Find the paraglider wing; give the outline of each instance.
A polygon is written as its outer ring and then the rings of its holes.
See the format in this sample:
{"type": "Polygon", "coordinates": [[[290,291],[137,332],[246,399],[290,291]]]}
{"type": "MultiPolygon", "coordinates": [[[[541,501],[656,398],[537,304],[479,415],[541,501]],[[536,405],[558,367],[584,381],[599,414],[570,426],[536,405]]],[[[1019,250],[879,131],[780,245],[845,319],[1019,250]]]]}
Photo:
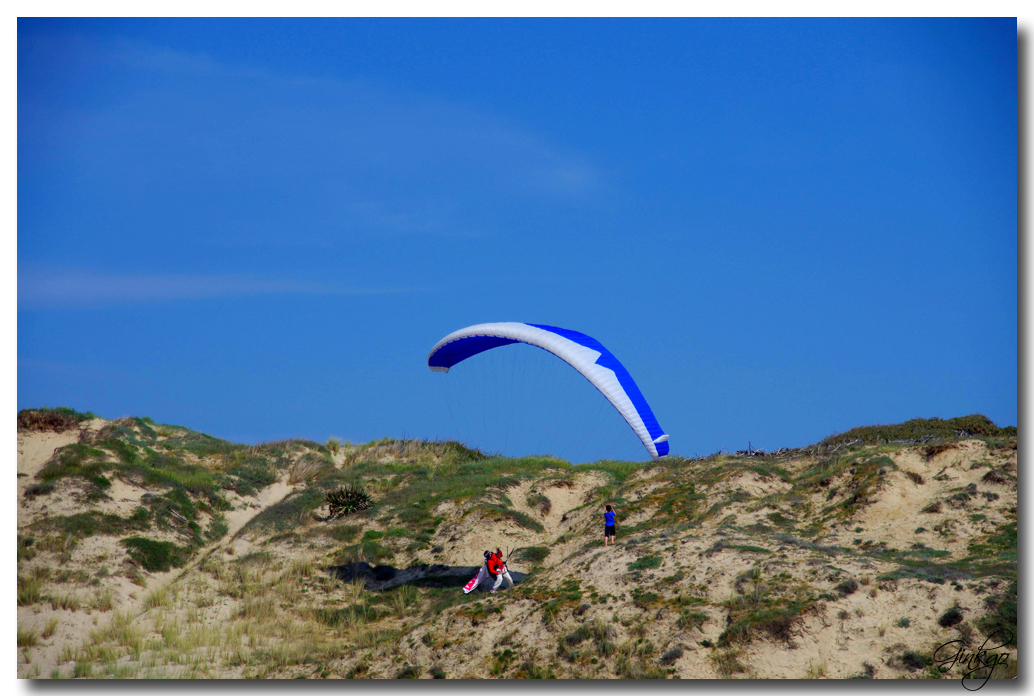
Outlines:
{"type": "Polygon", "coordinates": [[[493,348],[514,343],[523,343],[541,348],[564,360],[593,384],[613,405],[641,440],[654,459],[664,457],[669,453],[668,437],[660,427],[644,397],[626,369],[602,344],[585,334],[557,327],[511,322],[474,325],[449,334],[435,345],[428,358],[428,365],[432,371],[447,372],[454,365],[472,356],[493,348]]]}

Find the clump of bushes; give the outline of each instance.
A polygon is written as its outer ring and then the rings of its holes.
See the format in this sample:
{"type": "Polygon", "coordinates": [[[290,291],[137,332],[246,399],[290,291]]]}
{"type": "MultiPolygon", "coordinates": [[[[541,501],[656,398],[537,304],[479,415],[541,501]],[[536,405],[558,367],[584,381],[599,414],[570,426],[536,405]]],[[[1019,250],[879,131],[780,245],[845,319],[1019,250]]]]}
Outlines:
{"type": "Polygon", "coordinates": [[[422,668],[418,665],[410,665],[406,663],[397,675],[396,679],[414,679],[418,678],[422,670],[422,668]]]}
{"type": "Polygon", "coordinates": [[[835,589],[842,596],[847,596],[858,590],[859,584],[853,579],[847,579],[837,585],[835,589]]]}
{"type": "Polygon", "coordinates": [[[82,421],[97,417],[92,413],[80,413],[67,407],[51,408],[43,407],[39,409],[27,409],[20,411],[17,415],[17,426],[19,430],[50,431],[59,432],[77,427],[82,421]]]}
{"type": "Polygon", "coordinates": [[[947,628],[960,623],[963,619],[963,614],[958,606],[953,606],[942,615],[938,621],[941,626],[947,628]]]}
{"type": "Polygon", "coordinates": [[[329,491],[325,494],[325,499],[330,509],[330,519],[333,519],[367,509],[373,504],[370,496],[360,486],[351,485],[329,491]]]}
{"type": "Polygon", "coordinates": [[[988,472],[982,477],[982,481],[993,484],[1006,484],[1010,482],[1010,476],[999,470],[993,469],[988,472]]]}
{"type": "Polygon", "coordinates": [[[718,646],[727,647],[735,643],[748,643],[755,634],[766,634],[771,638],[793,645],[794,632],[802,619],[802,613],[807,607],[806,602],[791,602],[783,606],[762,606],[745,611],[735,611],[730,613],[730,626],[718,637],[718,646]]]}
{"type": "Polygon", "coordinates": [[[174,567],[183,567],[190,555],[190,549],[178,546],[170,542],[163,542],[141,537],[133,537],[121,540],[132,560],[145,569],[151,572],[165,572],[174,567]]]}
{"type": "Polygon", "coordinates": [[[930,664],[930,660],[925,656],[912,651],[908,651],[901,655],[900,659],[901,665],[911,673],[924,668],[930,664]]]}
{"type": "Polygon", "coordinates": [[[681,647],[674,647],[664,653],[659,660],[661,665],[672,665],[677,660],[683,656],[684,652],[681,647]]]}
{"type": "Polygon", "coordinates": [[[526,504],[531,508],[537,508],[542,515],[547,515],[551,510],[552,504],[550,499],[546,496],[540,493],[535,493],[526,497],[526,504]]]}
{"type": "Polygon", "coordinates": [[[828,447],[860,440],[866,443],[873,443],[924,438],[954,439],[958,437],[1016,437],[1017,430],[1015,426],[999,427],[987,417],[979,414],[965,416],[943,420],[939,418],[924,419],[918,418],[898,424],[867,426],[852,429],[844,433],[828,437],[818,444],[828,447]]]}
{"type": "Polygon", "coordinates": [[[44,480],[43,482],[27,487],[24,492],[24,496],[30,500],[40,495],[46,495],[54,491],[56,485],[54,480],[44,480]]]}

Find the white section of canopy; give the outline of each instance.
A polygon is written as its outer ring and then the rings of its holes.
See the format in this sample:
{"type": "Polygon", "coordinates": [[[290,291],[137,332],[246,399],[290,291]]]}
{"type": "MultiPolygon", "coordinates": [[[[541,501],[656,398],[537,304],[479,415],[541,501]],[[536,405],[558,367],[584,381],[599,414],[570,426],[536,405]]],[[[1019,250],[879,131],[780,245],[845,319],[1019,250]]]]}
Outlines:
{"type": "MultiPolygon", "coordinates": [[[[429,357],[446,345],[457,340],[478,336],[507,338],[539,347],[552,353],[572,366],[595,386],[619,412],[641,440],[654,459],[658,458],[657,449],[645,425],[617,377],[614,371],[596,364],[600,353],[552,332],[522,323],[514,322],[501,322],[474,325],[454,332],[439,341],[430,352],[429,357]]],[[[448,368],[430,367],[435,371],[448,372],[448,368]]]]}

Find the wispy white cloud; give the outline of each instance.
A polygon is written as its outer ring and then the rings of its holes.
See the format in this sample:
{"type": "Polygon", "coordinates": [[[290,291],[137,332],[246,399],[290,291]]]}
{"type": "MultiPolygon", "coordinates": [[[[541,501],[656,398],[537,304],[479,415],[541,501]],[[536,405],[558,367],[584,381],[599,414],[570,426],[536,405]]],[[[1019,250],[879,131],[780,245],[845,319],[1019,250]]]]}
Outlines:
{"type": "MultiPolygon", "coordinates": [[[[75,186],[97,192],[102,200],[149,200],[158,209],[187,182],[204,182],[205,191],[220,201],[197,232],[221,245],[265,245],[285,243],[277,229],[292,229],[290,244],[335,244],[354,236],[483,237],[510,225],[508,210],[529,213],[554,206],[592,206],[604,199],[608,183],[603,168],[582,152],[479,104],[367,81],[285,74],[223,63],[205,55],[180,52],[138,41],[112,39],[84,48],[92,39],[79,37],[74,55],[77,60],[118,66],[136,75],[113,103],[65,113],[32,115],[55,147],[73,160],[71,170],[86,178],[75,186]]],[[[23,49],[47,52],[38,46],[23,49]]]]}
{"type": "Polygon", "coordinates": [[[290,280],[275,280],[232,275],[158,274],[109,274],[78,270],[33,269],[19,272],[18,285],[18,309],[94,308],[98,307],[243,296],[300,294],[321,295],[369,295],[414,292],[417,288],[375,287],[357,287],[338,284],[290,280]]]}

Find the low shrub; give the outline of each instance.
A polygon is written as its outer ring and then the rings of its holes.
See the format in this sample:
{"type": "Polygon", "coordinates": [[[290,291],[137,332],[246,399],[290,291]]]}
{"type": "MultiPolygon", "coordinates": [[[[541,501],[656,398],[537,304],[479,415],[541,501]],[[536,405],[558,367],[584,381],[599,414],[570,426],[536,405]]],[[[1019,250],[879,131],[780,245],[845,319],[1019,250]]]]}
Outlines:
{"type": "Polygon", "coordinates": [[[853,579],[848,579],[838,584],[835,588],[836,590],[842,596],[847,596],[858,590],[859,584],[853,579]]]}
{"type": "Polygon", "coordinates": [[[174,567],[182,567],[190,557],[191,550],[169,542],[163,542],[141,537],[131,537],[120,541],[125,546],[132,560],[140,566],[151,572],[165,572],[174,567]]]}
{"type": "Polygon", "coordinates": [[[550,499],[546,496],[540,493],[535,493],[528,496],[525,501],[528,507],[537,509],[543,515],[548,515],[551,510],[552,504],[550,499]]]}
{"type": "Polygon", "coordinates": [[[661,665],[672,665],[677,660],[683,656],[684,652],[681,647],[674,647],[664,653],[659,660],[661,665]]]}
{"type": "Polygon", "coordinates": [[[396,676],[396,679],[415,679],[419,677],[422,669],[419,665],[410,665],[406,663],[396,676]]]}
{"type": "Polygon", "coordinates": [[[632,571],[637,570],[652,569],[659,568],[663,562],[659,555],[650,555],[641,558],[633,562],[628,564],[628,570],[632,571]]]}
{"type": "Polygon", "coordinates": [[[17,413],[17,426],[19,430],[48,431],[59,432],[77,427],[83,422],[96,417],[92,412],[82,413],[66,407],[50,408],[42,407],[38,409],[25,409],[17,413]]]}
{"type": "Polygon", "coordinates": [[[930,660],[926,657],[913,651],[907,651],[901,655],[900,660],[902,666],[910,672],[914,672],[924,668],[930,664],[930,660]]]}
{"type": "Polygon", "coordinates": [[[963,614],[958,606],[953,606],[946,611],[938,620],[939,625],[946,628],[954,626],[962,622],[963,618],[963,614]]]}

